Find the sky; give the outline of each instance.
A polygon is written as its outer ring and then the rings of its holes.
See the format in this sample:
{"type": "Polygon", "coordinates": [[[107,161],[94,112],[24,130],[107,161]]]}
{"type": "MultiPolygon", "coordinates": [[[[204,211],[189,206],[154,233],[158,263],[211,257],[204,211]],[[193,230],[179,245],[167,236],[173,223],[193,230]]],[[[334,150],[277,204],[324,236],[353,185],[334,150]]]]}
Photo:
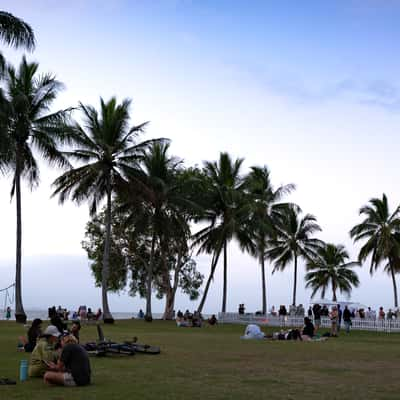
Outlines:
{"type": "MultiPolygon", "coordinates": [[[[186,165],[202,165],[204,160],[216,160],[222,150],[245,159],[243,173],[252,165],[268,165],[275,185],[294,183],[298,189],[287,199],[298,203],[305,213],[314,213],[323,230],[319,236],[323,240],[346,246],[353,261],[357,257],[359,246],[353,244],[348,234],[352,226],[361,221],[358,210],[371,199],[386,193],[392,210],[400,203],[397,154],[400,147],[400,51],[400,2],[395,0],[306,1],[195,1],[185,0],[123,1],[97,1],[3,0],[1,8],[27,21],[35,31],[38,46],[27,58],[40,62],[41,71],[54,73],[65,85],[53,109],[77,105],[79,101],[97,106],[101,97],[132,98],[132,123],[151,122],[143,138],[166,137],[172,139],[171,152],[184,159],[186,165]]],[[[41,308],[56,304],[74,307],[85,303],[93,307],[100,307],[100,290],[94,287],[86,255],[81,247],[88,215],[88,205],[77,206],[68,202],[61,207],[52,195],[51,184],[61,172],[41,164],[41,184],[34,192],[23,186],[23,291],[25,308],[41,308]]],[[[240,252],[235,243],[229,245],[228,311],[236,311],[239,303],[245,303],[247,312],[261,309],[261,272],[256,260],[240,252]]],[[[0,177],[0,288],[13,283],[15,256],[15,202],[10,202],[10,178],[0,177]]],[[[391,279],[379,270],[372,278],[367,263],[357,270],[362,284],[353,291],[351,299],[367,305],[390,307],[393,303],[391,279]]],[[[267,277],[268,305],[290,303],[293,279],[291,266],[285,272],[272,274],[270,265],[267,277]]],[[[222,296],[222,269],[220,265],[203,311],[208,313],[220,311],[222,296]]],[[[109,296],[112,310],[138,312],[145,300],[122,294],[109,296]]],[[[311,292],[304,289],[304,269],[301,261],[298,285],[298,303],[309,304],[311,292]]],[[[24,52],[9,49],[0,43],[1,50],[10,62],[17,64],[24,52]]],[[[179,294],[175,309],[194,309],[198,304],[179,294]]],[[[205,255],[197,259],[199,271],[208,276],[211,259],[205,255]]],[[[154,312],[163,312],[163,302],[154,300],[154,312]]]]}

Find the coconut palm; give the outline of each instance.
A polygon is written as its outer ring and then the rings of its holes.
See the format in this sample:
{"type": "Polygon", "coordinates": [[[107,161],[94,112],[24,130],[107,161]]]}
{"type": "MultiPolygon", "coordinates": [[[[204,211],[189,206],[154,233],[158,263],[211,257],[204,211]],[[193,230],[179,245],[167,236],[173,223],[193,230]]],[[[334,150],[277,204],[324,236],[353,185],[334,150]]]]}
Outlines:
{"type": "Polygon", "coordinates": [[[292,184],[280,186],[276,190],[273,186],[270,177],[270,172],[266,165],[263,167],[252,167],[250,172],[245,179],[245,186],[246,190],[249,195],[249,202],[253,205],[252,214],[249,223],[251,227],[249,231],[251,234],[251,240],[245,248],[253,257],[257,258],[261,266],[262,284],[262,310],[263,314],[267,314],[266,288],[265,265],[265,255],[268,245],[268,239],[274,237],[274,228],[275,222],[282,212],[284,208],[289,205],[286,203],[280,203],[284,195],[289,194],[296,186],[292,184]]]}
{"type": "Polygon", "coordinates": [[[129,108],[132,101],[125,99],[119,105],[114,97],[107,102],[100,98],[100,108],[99,112],[92,106],[79,103],[79,109],[83,115],[84,126],[76,122],[70,126],[70,140],[74,150],[64,153],[69,157],[79,162],[81,166],[71,169],[56,179],[53,184],[55,188],[53,195],[58,195],[61,204],[69,197],[78,204],[84,201],[88,201],[91,215],[95,215],[99,204],[105,197],[106,201],[106,218],[105,241],[102,270],[102,301],[104,322],[110,323],[114,321],[109,309],[107,293],[108,284],[110,244],[112,214],[111,210],[113,194],[120,181],[124,179],[131,172],[139,169],[138,163],[142,158],[143,152],[153,141],[136,142],[137,137],[144,129],[147,123],[143,123],[137,126],[129,126],[129,108]]]}
{"type": "Polygon", "coordinates": [[[358,288],[359,282],[357,274],[351,269],[356,266],[360,266],[360,262],[346,262],[349,258],[347,251],[343,245],[335,245],[329,243],[317,250],[318,256],[307,261],[307,268],[308,272],[305,276],[306,284],[306,288],[312,288],[312,293],[311,298],[313,298],[318,291],[321,290],[321,298],[324,299],[326,291],[331,285],[332,293],[332,301],[337,302],[337,290],[350,296],[353,286],[358,288]]]}
{"type": "Polygon", "coordinates": [[[361,223],[354,226],[350,231],[350,235],[354,242],[365,241],[360,250],[358,258],[360,262],[364,262],[371,255],[370,271],[371,275],[377,270],[381,263],[385,263],[385,270],[391,275],[393,286],[394,300],[394,304],[397,309],[398,305],[398,299],[395,273],[400,270],[400,205],[391,214],[388,203],[387,197],[384,193],[381,198],[372,198],[369,203],[360,208],[359,214],[366,217],[361,223]]]}
{"type": "Polygon", "coordinates": [[[21,281],[21,253],[22,233],[21,188],[21,179],[25,179],[32,189],[39,184],[39,168],[35,156],[35,152],[39,153],[49,164],[64,167],[70,166],[67,160],[60,152],[57,147],[65,140],[64,124],[68,114],[67,111],[49,112],[50,107],[62,87],[61,83],[51,74],[38,75],[38,63],[28,63],[24,57],[17,71],[9,65],[5,72],[5,91],[0,112],[0,160],[0,172],[7,173],[11,172],[13,176],[11,195],[16,197],[17,224],[16,267],[16,319],[20,322],[26,322],[26,316],[22,304],[21,281]]]}
{"type": "MultiPolygon", "coordinates": [[[[186,241],[190,233],[186,208],[190,207],[191,203],[182,191],[178,175],[182,161],[168,154],[169,142],[159,141],[153,143],[143,155],[141,173],[130,174],[130,185],[125,188],[124,207],[130,207],[133,213],[130,219],[135,225],[137,229],[143,229],[150,232],[151,241],[150,260],[147,267],[146,312],[146,321],[152,321],[151,297],[153,276],[155,265],[155,250],[159,250],[164,273],[169,274],[166,257],[169,253],[171,232],[179,230],[181,234],[181,239],[186,241]],[[142,206],[138,205],[138,199],[143,201],[142,206]],[[141,207],[141,212],[136,211],[141,207]]],[[[168,287],[167,296],[167,303],[173,304],[175,293],[168,287]]]]}
{"type": "MultiPolygon", "coordinates": [[[[19,47],[24,47],[29,50],[33,49],[35,45],[35,41],[34,34],[32,29],[27,23],[20,19],[16,17],[10,13],[4,11],[0,11],[0,40],[1,40],[8,45],[18,48],[19,47]]],[[[0,72],[4,71],[5,65],[5,59],[0,51],[0,72]]]]}
{"type": "Polygon", "coordinates": [[[240,159],[233,160],[228,153],[221,153],[218,161],[210,162],[205,162],[204,168],[204,172],[206,179],[206,189],[207,193],[203,196],[205,200],[205,211],[201,219],[209,224],[194,235],[194,245],[199,247],[198,253],[204,252],[212,255],[211,270],[198,310],[201,313],[207,296],[210,284],[214,274],[221,253],[223,250],[223,260],[224,264],[223,275],[223,289],[222,312],[226,312],[227,285],[228,243],[235,237],[244,249],[245,243],[249,240],[248,226],[244,223],[247,221],[249,213],[249,206],[244,200],[243,179],[239,172],[244,159],[240,159]]]}
{"type": "Polygon", "coordinates": [[[273,272],[284,270],[290,263],[294,262],[294,272],[293,295],[292,305],[296,306],[297,275],[298,263],[298,257],[308,260],[317,256],[317,251],[324,243],[318,239],[310,237],[316,232],[321,231],[321,227],[317,224],[316,219],[313,215],[307,214],[301,218],[299,208],[294,206],[289,206],[280,215],[275,225],[276,233],[276,237],[268,241],[268,249],[266,252],[266,257],[272,260],[274,264],[273,272]]]}

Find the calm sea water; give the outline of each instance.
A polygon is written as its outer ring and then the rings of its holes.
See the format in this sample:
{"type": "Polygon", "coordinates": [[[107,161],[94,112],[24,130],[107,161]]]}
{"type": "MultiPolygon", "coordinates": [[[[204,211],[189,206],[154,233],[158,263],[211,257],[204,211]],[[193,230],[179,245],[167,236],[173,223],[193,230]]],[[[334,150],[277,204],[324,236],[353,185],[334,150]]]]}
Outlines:
{"type": "MultiPolygon", "coordinates": [[[[48,318],[48,311],[46,310],[25,310],[27,316],[30,321],[36,318],[39,318],[43,320],[47,320],[48,318]]],[[[112,312],[114,319],[130,319],[134,317],[136,318],[137,317],[137,313],[124,312],[112,312]]],[[[153,313],[153,319],[161,319],[163,314],[161,313],[153,313]]],[[[0,320],[4,320],[5,318],[5,313],[4,311],[0,311],[0,320]]],[[[203,318],[208,318],[211,316],[209,315],[203,314],[203,318]]],[[[14,317],[12,312],[12,314],[12,320],[14,317]]]]}

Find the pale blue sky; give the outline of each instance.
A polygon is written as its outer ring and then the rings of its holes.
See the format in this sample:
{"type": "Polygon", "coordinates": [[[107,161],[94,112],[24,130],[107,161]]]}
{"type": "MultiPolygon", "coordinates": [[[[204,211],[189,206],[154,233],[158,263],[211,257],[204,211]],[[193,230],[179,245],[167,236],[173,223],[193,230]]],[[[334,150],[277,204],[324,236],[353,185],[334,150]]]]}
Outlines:
{"type": "MultiPolygon", "coordinates": [[[[348,231],[358,220],[358,208],[370,199],[386,192],[393,207],[400,202],[400,189],[397,181],[400,115],[399,45],[400,41],[400,2],[372,0],[251,2],[239,1],[72,1],[68,2],[5,0],[1,8],[24,18],[35,29],[38,45],[31,58],[39,61],[43,71],[53,71],[67,86],[57,102],[59,107],[74,105],[79,101],[97,104],[100,95],[106,98],[114,95],[133,98],[133,122],[151,120],[146,137],[166,136],[172,139],[172,151],[190,165],[217,158],[221,150],[246,159],[245,165],[268,164],[276,184],[293,182],[299,187],[291,199],[298,202],[304,211],[315,214],[324,230],[321,236],[324,240],[345,244],[354,258],[358,252],[348,237],[348,231]]],[[[50,288],[47,297],[34,297],[41,281],[34,276],[53,276],[55,259],[52,255],[64,255],[58,272],[65,275],[65,289],[59,295],[67,305],[76,305],[69,297],[69,289],[74,279],[64,266],[67,255],[82,267],[82,281],[91,282],[86,259],[80,246],[88,209],[68,204],[60,208],[55,199],[49,200],[49,184],[58,174],[43,167],[41,187],[31,195],[24,191],[24,255],[26,307],[57,303],[55,290],[50,288]]],[[[242,301],[252,310],[260,308],[260,273],[256,261],[242,254],[232,244],[229,277],[228,309],[234,310],[242,301]]],[[[0,256],[0,288],[11,282],[15,242],[14,235],[15,226],[14,205],[9,202],[9,182],[1,179],[0,216],[3,223],[0,238],[4,247],[0,256]]],[[[352,295],[356,301],[387,306],[392,304],[391,279],[379,273],[371,280],[366,267],[359,271],[362,284],[352,295]]],[[[269,276],[269,304],[288,303],[292,292],[290,268],[287,273],[269,276]]],[[[221,301],[221,270],[212,286],[206,311],[218,311],[221,301]]],[[[117,310],[135,309],[145,303],[122,296],[111,298],[117,310]]],[[[96,288],[85,293],[92,306],[99,305],[100,295],[96,288]]],[[[307,304],[309,297],[299,276],[299,300],[307,304]]],[[[199,260],[199,267],[207,276],[210,261],[205,256],[199,260]]],[[[10,60],[17,62],[23,53],[4,49],[10,60]]],[[[176,308],[195,307],[181,298],[176,308]]],[[[162,303],[156,303],[156,311],[162,311],[162,303]]]]}

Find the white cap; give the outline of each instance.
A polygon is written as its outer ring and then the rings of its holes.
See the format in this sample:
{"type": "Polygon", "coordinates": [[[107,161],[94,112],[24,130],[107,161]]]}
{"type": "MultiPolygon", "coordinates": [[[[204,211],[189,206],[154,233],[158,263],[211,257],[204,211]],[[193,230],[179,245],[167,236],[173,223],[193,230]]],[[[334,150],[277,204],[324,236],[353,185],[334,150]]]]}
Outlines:
{"type": "Polygon", "coordinates": [[[59,331],[56,326],[52,325],[49,325],[45,330],[43,333],[43,335],[47,335],[51,336],[58,337],[61,335],[59,331]]]}

